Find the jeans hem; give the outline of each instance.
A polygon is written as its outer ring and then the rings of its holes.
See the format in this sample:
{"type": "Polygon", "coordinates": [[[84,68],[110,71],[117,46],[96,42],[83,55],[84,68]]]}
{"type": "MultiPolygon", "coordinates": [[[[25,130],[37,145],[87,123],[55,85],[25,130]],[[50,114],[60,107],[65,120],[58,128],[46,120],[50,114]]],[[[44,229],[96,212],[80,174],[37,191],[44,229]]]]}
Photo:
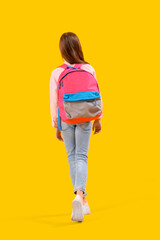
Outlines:
{"type": "Polygon", "coordinates": [[[85,190],[81,189],[76,189],[78,190],[74,190],[74,194],[76,194],[76,191],[79,190],[83,191],[83,197],[87,196],[87,192],[85,190]]]}

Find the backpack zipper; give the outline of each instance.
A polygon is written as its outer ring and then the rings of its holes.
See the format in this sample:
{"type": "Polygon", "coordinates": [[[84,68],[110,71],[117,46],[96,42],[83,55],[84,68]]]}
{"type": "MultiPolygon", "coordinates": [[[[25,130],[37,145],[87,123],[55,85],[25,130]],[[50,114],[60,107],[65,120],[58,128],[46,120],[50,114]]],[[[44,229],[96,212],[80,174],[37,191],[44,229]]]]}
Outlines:
{"type": "MultiPolygon", "coordinates": [[[[59,85],[58,89],[60,89],[61,85],[62,87],[63,85],[62,79],[67,75],[70,73],[76,72],[78,71],[73,71],[66,73],[59,81],[59,85]]],[[[91,74],[93,77],[93,74],[85,70],[80,70],[77,72],[87,72],[91,74]]]]}
{"type": "Polygon", "coordinates": [[[58,106],[58,128],[61,132],[62,130],[61,124],[61,120],[59,108],[58,106]]]}

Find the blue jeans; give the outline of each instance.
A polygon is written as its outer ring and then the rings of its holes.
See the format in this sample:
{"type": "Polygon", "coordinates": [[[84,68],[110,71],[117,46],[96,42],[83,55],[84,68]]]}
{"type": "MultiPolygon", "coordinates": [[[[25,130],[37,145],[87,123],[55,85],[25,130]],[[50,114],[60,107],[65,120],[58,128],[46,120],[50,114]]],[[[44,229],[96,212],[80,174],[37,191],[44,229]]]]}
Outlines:
{"type": "Polygon", "coordinates": [[[74,189],[74,193],[75,195],[77,190],[82,190],[83,192],[83,196],[87,195],[86,189],[86,185],[88,168],[88,161],[87,163],[88,155],[89,145],[92,128],[92,121],[82,122],[84,123],[70,124],[66,123],[61,120],[61,131],[65,146],[67,154],[67,156],[69,164],[69,168],[72,184],[74,189]]]}

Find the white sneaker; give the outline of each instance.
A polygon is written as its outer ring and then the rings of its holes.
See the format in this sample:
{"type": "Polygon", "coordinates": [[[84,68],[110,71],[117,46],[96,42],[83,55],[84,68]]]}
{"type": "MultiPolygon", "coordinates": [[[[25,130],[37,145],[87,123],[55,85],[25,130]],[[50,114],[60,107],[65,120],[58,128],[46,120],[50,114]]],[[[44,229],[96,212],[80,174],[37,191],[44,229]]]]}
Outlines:
{"type": "Polygon", "coordinates": [[[83,206],[83,214],[86,215],[90,214],[91,212],[87,201],[83,206]]]}
{"type": "Polygon", "coordinates": [[[72,202],[73,209],[72,212],[71,216],[71,220],[76,221],[80,221],[80,222],[84,220],[83,208],[83,204],[81,196],[80,196],[78,193],[72,202]]]}

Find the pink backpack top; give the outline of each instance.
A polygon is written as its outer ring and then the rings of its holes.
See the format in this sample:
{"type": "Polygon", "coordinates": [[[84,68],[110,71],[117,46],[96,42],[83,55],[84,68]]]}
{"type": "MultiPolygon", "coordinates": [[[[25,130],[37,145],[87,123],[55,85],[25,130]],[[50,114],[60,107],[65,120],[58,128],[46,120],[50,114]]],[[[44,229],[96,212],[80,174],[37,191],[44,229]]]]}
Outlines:
{"type": "Polygon", "coordinates": [[[58,81],[58,129],[62,131],[61,124],[61,119],[65,122],[70,124],[74,124],[93,120],[99,118],[102,114],[101,97],[99,87],[96,78],[89,72],[80,68],[84,63],[79,63],[74,65],[74,67],[70,66],[66,64],[61,65],[60,67],[64,68],[64,70],[60,75],[58,81]]]}

